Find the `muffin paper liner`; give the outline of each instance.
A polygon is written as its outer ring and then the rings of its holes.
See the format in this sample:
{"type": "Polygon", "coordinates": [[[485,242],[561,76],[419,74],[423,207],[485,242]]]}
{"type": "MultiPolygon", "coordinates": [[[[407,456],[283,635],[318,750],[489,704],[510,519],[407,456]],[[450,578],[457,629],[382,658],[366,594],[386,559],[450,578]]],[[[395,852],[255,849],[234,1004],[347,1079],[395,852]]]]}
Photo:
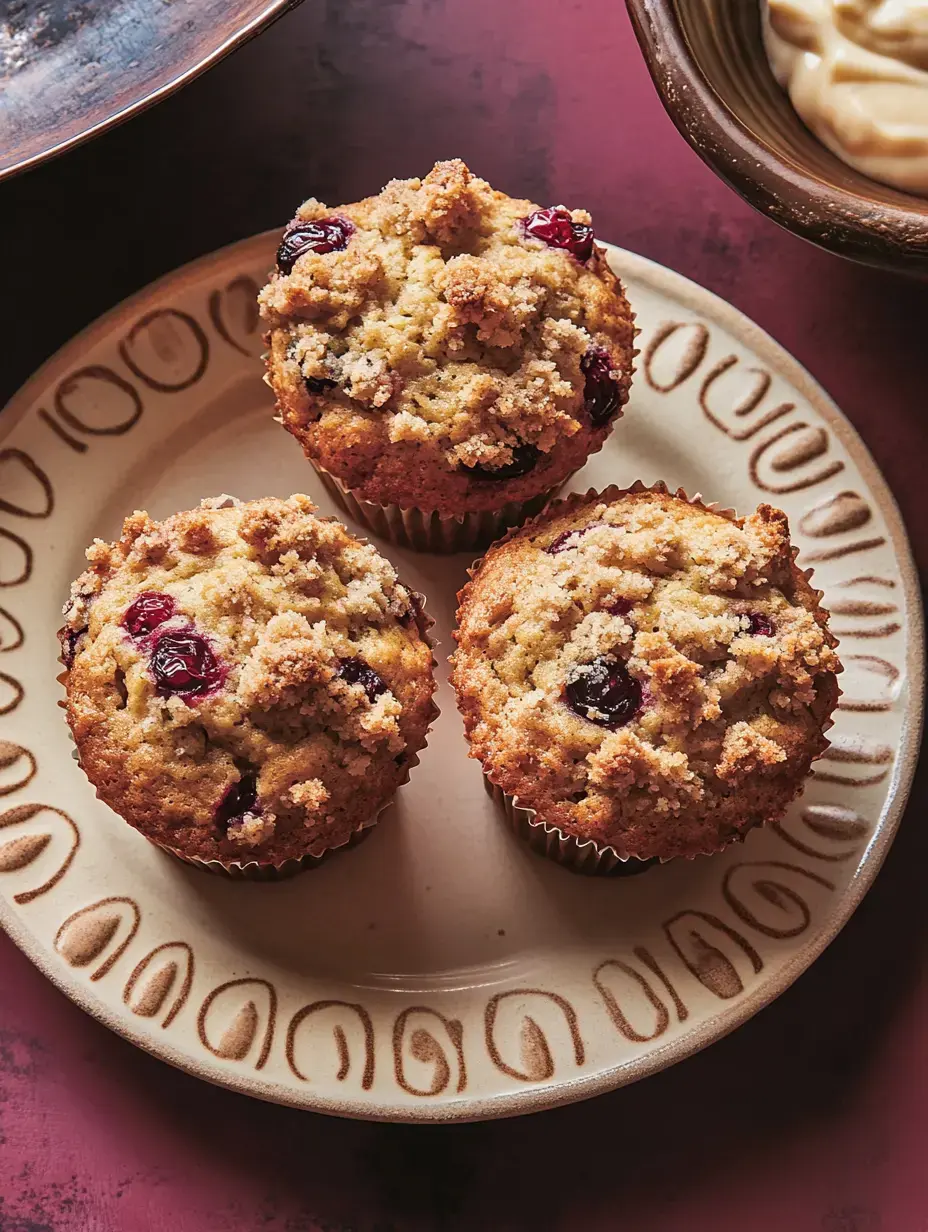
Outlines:
{"type": "MultiPolygon", "coordinates": [[[[161,843],[138,831],[146,840],[180,862],[212,874],[235,880],[264,881],[285,880],[303,871],[316,868],[330,856],[356,846],[371,833],[383,814],[395,800],[395,791],[374,815],[357,826],[346,839],[331,847],[322,846],[301,857],[288,859],[277,864],[257,860],[221,859],[203,860],[161,843]]],[[[429,633],[435,622],[427,613],[425,596],[407,587],[418,616],[417,622],[420,634],[428,646],[434,650],[434,642],[429,633]]],[[[428,735],[440,711],[432,696],[431,711],[422,748],[410,755],[404,769],[404,774],[397,786],[396,791],[408,783],[413,769],[419,762],[419,754],[428,746],[428,735]]],[[[73,746],[72,756],[81,765],[79,751],[68,723],[68,733],[73,746]]],[[[68,672],[62,656],[59,661],[65,669],[57,678],[59,684],[66,688],[68,672]]],[[[95,785],[91,783],[98,798],[112,810],[113,806],[102,800],[95,785]]],[[[433,671],[438,665],[433,653],[432,662],[433,671]]],[[[57,704],[64,709],[67,703],[62,700],[57,704]]]]}
{"type": "MultiPolygon", "coordinates": [[[[236,880],[265,881],[286,880],[303,871],[316,868],[331,856],[356,846],[368,836],[395,799],[395,793],[372,817],[362,823],[342,842],[298,858],[291,858],[278,864],[236,860],[205,860],[190,856],[137,831],[147,841],[179,861],[212,874],[236,880]]],[[[410,756],[405,768],[405,775],[397,785],[397,791],[409,782],[412,769],[419,763],[419,753],[410,756]]],[[[429,729],[440,712],[434,703],[429,729]]],[[[71,754],[80,766],[79,753],[75,743],[71,754]]],[[[97,798],[118,814],[115,809],[100,797],[99,792],[94,788],[97,798]]],[[[58,679],[62,684],[66,678],[63,673],[58,679]]],[[[423,749],[429,744],[426,738],[423,749]]]]}
{"type": "MultiPolygon", "coordinates": [[[[374,816],[361,824],[343,842],[331,847],[324,847],[316,853],[309,853],[301,857],[288,859],[279,864],[270,864],[257,861],[243,861],[203,860],[183,854],[177,850],[151,840],[154,844],[183,863],[210,873],[235,880],[264,881],[278,881],[288,879],[303,871],[316,868],[332,855],[356,846],[371,833],[382,815],[394,801],[392,796],[374,816]]],[[[408,783],[411,770],[418,762],[418,755],[413,755],[407,764],[407,772],[396,789],[408,783]]]]}
{"type": "MultiPolygon", "coordinates": [[[[627,876],[642,873],[652,866],[678,860],[691,860],[716,854],[736,842],[741,842],[754,826],[748,827],[723,840],[712,850],[685,856],[641,858],[621,855],[612,847],[589,839],[579,839],[538,818],[536,811],[520,804],[519,800],[494,783],[484,768],[484,787],[500,808],[510,827],[532,850],[577,873],[598,876],[627,876]]],[[[672,491],[662,480],[650,485],[637,480],[628,488],[612,485],[602,491],[592,488],[584,493],[573,493],[563,498],[550,501],[542,512],[523,526],[510,529],[493,547],[510,540],[523,530],[541,526],[552,516],[561,516],[596,500],[611,502],[627,495],[649,492],[672,495],[690,504],[735,521],[741,521],[734,510],[703,501],[699,494],[691,498],[682,488],[672,491]]],[[[821,721],[822,733],[827,732],[835,724],[832,715],[841,692],[835,681],[833,698],[825,695],[823,708],[828,710],[821,721]]],[[[811,588],[816,601],[815,609],[827,618],[828,612],[820,605],[824,592],[811,588]]],[[[468,570],[472,581],[479,572],[484,558],[480,558],[468,570]]],[[[807,582],[811,580],[813,570],[798,570],[807,582]]],[[[792,545],[791,554],[794,563],[800,549],[792,545]]],[[[828,741],[813,760],[818,760],[828,748],[828,741]]],[[[459,600],[471,583],[459,595],[459,600]]]]}
{"type": "Polygon", "coordinates": [[[475,512],[459,516],[402,507],[395,504],[383,505],[363,500],[332,474],[310,459],[328,493],[347,514],[377,536],[399,546],[423,552],[446,554],[477,550],[487,546],[512,527],[516,527],[539,512],[570,477],[545,492],[524,502],[508,502],[497,510],[475,512]]]}
{"type": "Polygon", "coordinates": [[[518,799],[505,792],[484,773],[484,785],[488,793],[501,808],[511,828],[518,837],[526,842],[533,851],[549,858],[576,873],[599,876],[633,876],[641,873],[660,861],[656,859],[643,860],[636,857],[622,857],[610,846],[599,845],[592,839],[580,840],[563,832],[557,827],[536,819],[535,810],[519,805],[518,799]]]}

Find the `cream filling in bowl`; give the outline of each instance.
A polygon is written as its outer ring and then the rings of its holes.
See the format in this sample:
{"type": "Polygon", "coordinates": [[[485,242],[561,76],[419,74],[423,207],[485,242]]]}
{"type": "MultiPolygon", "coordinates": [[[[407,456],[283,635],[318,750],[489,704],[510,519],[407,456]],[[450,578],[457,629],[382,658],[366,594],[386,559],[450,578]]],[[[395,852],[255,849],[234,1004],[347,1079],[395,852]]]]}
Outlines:
{"type": "Polygon", "coordinates": [[[918,195],[928,196],[928,0],[763,0],[765,44],[772,68],[804,123],[843,161],[874,179],[918,195]]]}

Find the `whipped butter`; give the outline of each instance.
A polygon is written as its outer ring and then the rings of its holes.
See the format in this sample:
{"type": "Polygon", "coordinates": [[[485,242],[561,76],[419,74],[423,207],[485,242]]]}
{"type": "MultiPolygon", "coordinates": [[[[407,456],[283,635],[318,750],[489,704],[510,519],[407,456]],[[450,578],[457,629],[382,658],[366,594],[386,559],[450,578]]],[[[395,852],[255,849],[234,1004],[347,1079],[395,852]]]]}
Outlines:
{"type": "Polygon", "coordinates": [[[928,196],[928,0],[765,0],[765,40],[771,65],[802,120],[839,158],[872,178],[918,195],[928,196]]]}

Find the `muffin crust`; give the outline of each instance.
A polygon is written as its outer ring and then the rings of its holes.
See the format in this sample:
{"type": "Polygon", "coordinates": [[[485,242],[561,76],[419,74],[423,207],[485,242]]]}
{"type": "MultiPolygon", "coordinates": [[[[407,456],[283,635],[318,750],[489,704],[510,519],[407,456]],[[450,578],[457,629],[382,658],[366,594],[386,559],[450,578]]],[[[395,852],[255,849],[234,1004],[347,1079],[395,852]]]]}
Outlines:
{"type": "Polygon", "coordinates": [[[713,853],[759,824],[778,819],[801,789],[812,762],[828,745],[823,733],[837,700],[840,666],[818,595],[794,562],[786,514],[765,504],[744,520],[667,492],[639,487],[624,493],[616,489],[555,502],[543,515],[492,547],[461,594],[452,676],[472,752],[491,781],[566,834],[612,848],[622,857],[663,858],[713,853]]]}
{"type": "Polygon", "coordinates": [[[374,548],[355,539],[336,521],[319,517],[307,496],[239,502],[227,497],[203,501],[198,508],[155,522],[143,511],[128,517],[117,543],[94,542],[87,553],[90,568],[73,584],[62,635],[66,712],[84,770],[104,801],[150,839],[188,858],[275,865],[341,845],[387,803],[424,741],[433,713],[432,657],[418,600],[398,582],[393,568],[374,548]],[[188,649],[186,660],[170,651],[188,649]]]}
{"type": "MultiPolygon", "coordinates": [[[[293,224],[330,219],[347,221],[351,229],[343,249],[307,253],[272,274],[258,301],[268,329],[268,375],[284,426],[299,440],[307,455],[368,501],[461,514],[528,499],[559,484],[601,446],[627,399],[633,361],[634,321],[622,288],[597,245],[585,260],[530,235],[523,224],[539,207],[495,191],[458,160],[437,164],[424,180],[392,181],[378,196],[333,210],[313,198],[302,205],[293,224]],[[604,417],[590,413],[588,372],[592,355],[607,367],[611,408],[604,417]]],[[[574,209],[568,218],[582,228],[591,223],[587,212],[574,209]]]]}

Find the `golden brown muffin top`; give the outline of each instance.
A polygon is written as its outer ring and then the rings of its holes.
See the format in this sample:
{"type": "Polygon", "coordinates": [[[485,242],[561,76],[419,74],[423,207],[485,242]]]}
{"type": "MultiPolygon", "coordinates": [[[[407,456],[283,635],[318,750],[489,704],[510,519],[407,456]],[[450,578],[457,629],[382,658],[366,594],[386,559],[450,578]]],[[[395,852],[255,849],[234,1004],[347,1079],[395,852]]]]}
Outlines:
{"type": "Polygon", "coordinates": [[[94,542],[86,553],[91,566],[73,585],[61,636],[66,668],[67,714],[83,767],[103,800],[154,841],[202,860],[279,862],[339,845],[388,801],[424,740],[432,712],[432,657],[417,600],[399,582],[391,564],[334,520],[321,518],[307,496],[242,502],[222,496],[156,523],[143,511],[127,518],[117,543],[94,542]]]}
{"type": "Polygon", "coordinates": [[[462,593],[452,677],[472,748],[491,780],[563,831],[642,859],[713,852],[754,825],[777,818],[800,789],[812,761],[828,745],[821,732],[837,700],[835,673],[841,669],[816,593],[795,565],[786,514],[765,504],[743,521],[661,490],[613,491],[556,502],[546,513],[490,550],[462,593]]]}
{"type": "Polygon", "coordinates": [[[557,207],[546,210],[494,190],[457,159],[437,164],[425,179],[393,180],[378,196],[333,210],[313,198],[303,204],[284,234],[277,269],[258,299],[269,330],[268,374],[285,424],[312,457],[369,500],[430,508],[487,508],[545,490],[598,449],[625,402],[632,371],[634,328],[628,303],[593,236],[589,213],[557,207]]]}

